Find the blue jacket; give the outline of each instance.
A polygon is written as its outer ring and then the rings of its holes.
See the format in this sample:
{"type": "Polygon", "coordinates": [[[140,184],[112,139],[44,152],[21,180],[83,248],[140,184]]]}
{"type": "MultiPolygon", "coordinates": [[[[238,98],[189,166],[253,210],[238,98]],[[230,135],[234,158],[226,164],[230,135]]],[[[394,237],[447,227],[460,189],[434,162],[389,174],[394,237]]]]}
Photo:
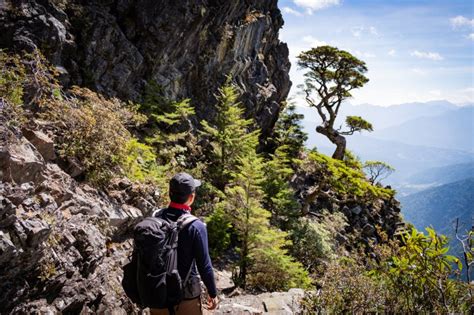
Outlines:
{"type": "MultiPolygon", "coordinates": [[[[180,231],[178,239],[178,269],[181,279],[185,279],[193,263],[190,279],[198,277],[198,271],[211,297],[217,296],[217,292],[212,264],[209,253],[207,230],[205,224],[200,220],[196,220],[184,229],[180,231]]],[[[187,213],[183,210],[169,207],[169,208],[163,210],[162,216],[168,218],[169,220],[176,221],[181,215],[187,213]]]]}

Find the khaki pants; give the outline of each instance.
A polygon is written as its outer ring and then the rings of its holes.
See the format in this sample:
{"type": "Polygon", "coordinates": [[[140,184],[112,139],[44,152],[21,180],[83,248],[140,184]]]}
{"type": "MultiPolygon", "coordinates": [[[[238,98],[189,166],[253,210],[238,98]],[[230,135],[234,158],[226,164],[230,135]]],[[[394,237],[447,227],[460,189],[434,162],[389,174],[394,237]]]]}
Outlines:
{"type": "MultiPolygon", "coordinates": [[[[189,300],[183,300],[179,305],[175,306],[176,315],[199,315],[203,314],[202,312],[201,301],[200,297],[197,298],[189,300]]],[[[168,309],[150,309],[150,315],[169,315],[169,313],[168,309]]]]}

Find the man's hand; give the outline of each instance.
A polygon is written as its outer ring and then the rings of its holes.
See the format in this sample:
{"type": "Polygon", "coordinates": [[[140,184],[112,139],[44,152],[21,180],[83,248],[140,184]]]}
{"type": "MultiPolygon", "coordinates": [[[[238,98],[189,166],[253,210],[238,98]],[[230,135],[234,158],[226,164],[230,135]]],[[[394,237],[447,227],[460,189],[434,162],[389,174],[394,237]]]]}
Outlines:
{"type": "Polygon", "coordinates": [[[212,299],[209,295],[207,301],[207,308],[208,310],[212,310],[216,309],[217,305],[218,305],[219,301],[217,296],[213,298],[212,299]]]}

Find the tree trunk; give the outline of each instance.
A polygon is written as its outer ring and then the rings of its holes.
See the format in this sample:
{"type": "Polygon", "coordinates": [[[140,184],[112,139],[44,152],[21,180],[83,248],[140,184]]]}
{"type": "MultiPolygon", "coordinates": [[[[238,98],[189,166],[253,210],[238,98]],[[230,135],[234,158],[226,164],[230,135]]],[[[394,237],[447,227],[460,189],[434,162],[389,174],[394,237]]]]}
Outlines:
{"type": "Polygon", "coordinates": [[[332,158],[340,160],[343,160],[345,155],[346,145],[346,141],[345,137],[338,133],[337,131],[330,127],[317,126],[316,131],[326,136],[332,143],[336,145],[336,149],[332,156],[332,158]]]}

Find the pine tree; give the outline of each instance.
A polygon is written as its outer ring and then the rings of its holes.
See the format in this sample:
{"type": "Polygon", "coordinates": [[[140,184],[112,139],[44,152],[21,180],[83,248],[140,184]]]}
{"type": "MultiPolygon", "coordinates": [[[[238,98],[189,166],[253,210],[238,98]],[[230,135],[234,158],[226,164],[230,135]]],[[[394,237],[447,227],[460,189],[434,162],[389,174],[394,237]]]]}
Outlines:
{"type": "Polygon", "coordinates": [[[231,173],[236,171],[240,163],[240,159],[254,150],[258,142],[258,130],[251,132],[249,130],[252,124],[252,119],[243,119],[244,110],[238,100],[238,94],[234,85],[227,83],[218,91],[216,109],[217,115],[213,122],[204,121],[201,123],[203,129],[202,134],[210,140],[210,144],[212,148],[210,165],[209,176],[216,187],[222,190],[229,181],[231,173]]]}
{"type": "Polygon", "coordinates": [[[287,238],[287,234],[271,226],[269,221],[271,213],[262,207],[262,201],[264,193],[261,187],[264,180],[263,167],[264,163],[254,150],[242,158],[237,172],[233,174],[233,179],[226,189],[226,198],[221,204],[229,218],[239,238],[240,245],[239,250],[240,259],[238,264],[239,270],[235,280],[238,285],[244,288],[248,285],[252,287],[263,287],[269,290],[286,289],[297,286],[309,286],[309,281],[306,272],[299,263],[295,263],[284,248],[292,244],[287,238]]]}
{"type": "Polygon", "coordinates": [[[148,126],[151,131],[152,135],[145,139],[147,143],[151,144],[156,148],[158,161],[162,165],[168,165],[175,168],[179,166],[185,166],[186,162],[185,157],[191,151],[197,141],[192,133],[193,127],[189,118],[195,114],[194,108],[190,103],[189,98],[178,102],[172,101],[164,97],[160,86],[153,82],[149,82],[145,94],[143,103],[141,109],[148,117],[148,126]]]}
{"type": "Polygon", "coordinates": [[[282,145],[276,149],[275,153],[265,162],[264,167],[265,178],[262,184],[263,189],[265,194],[264,199],[265,208],[269,210],[272,214],[272,223],[282,229],[287,230],[291,229],[291,225],[297,220],[300,214],[300,207],[296,199],[294,190],[290,185],[291,178],[294,174],[294,170],[290,166],[292,163],[288,153],[289,149],[288,145],[282,145]]]}
{"type": "Polygon", "coordinates": [[[274,136],[272,140],[273,144],[272,145],[275,151],[278,147],[286,153],[288,157],[288,162],[292,162],[299,157],[300,152],[304,150],[304,146],[308,136],[303,130],[301,123],[305,116],[296,112],[296,106],[293,102],[283,103],[284,108],[279,117],[274,129],[274,136]]]}

